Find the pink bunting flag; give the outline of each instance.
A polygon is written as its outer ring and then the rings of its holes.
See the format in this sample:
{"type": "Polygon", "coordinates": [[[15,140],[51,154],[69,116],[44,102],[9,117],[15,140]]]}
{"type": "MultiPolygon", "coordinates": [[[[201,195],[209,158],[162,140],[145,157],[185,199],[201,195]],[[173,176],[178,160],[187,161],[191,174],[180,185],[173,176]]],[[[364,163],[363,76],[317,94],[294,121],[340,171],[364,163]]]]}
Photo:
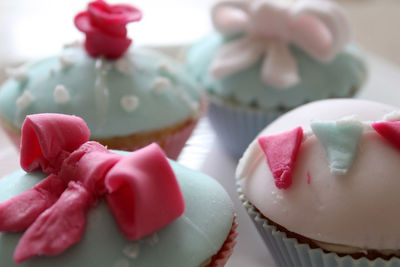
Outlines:
{"type": "Polygon", "coordinates": [[[269,136],[264,136],[259,138],[258,141],[267,159],[267,162],[274,177],[277,188],[282,189],[288,189],[292,182],[292,172],[303,136],[303,131],[301,127],[298,127],[294,129],[280,134],[269,136]]]}
{"type": "Polygon", "coordinates": [[[387,141],[393,145],[395,147],[400,150],[400,121],[391,121],[387,122],[377,122],[372,124],[373,129],[379,134],[387,141]]]}

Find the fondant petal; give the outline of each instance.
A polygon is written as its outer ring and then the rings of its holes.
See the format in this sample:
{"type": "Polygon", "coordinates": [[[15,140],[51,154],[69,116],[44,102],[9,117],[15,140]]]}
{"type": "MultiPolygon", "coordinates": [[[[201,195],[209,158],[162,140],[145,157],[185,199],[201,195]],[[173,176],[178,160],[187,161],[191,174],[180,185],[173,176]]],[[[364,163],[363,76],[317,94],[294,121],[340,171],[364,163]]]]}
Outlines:
{"type": "Polygon", "coordinates": [[[306,1],[296,1],[291,9],[291,19],[290,23],[291,33],[291,39],[294,43],[302,48],[314,58],[321,61],[330,61],[337,55],[350,40],[350,28],[348,20],[342,8],[336,4],[329,1],[304,0],[306,1]]]}
{"type": "Polygon", "coordinates": [[[105,179],[105,185],[108,191],[106,196],[109,207],[114,216],[121,231],[127,239],[137,240],[162,228],[180,216],[184,211],[184,200],[175,176],[160,147],[156,143],[149,146],[134,152],[124,157],[110,170],[105,179]]]}
{"type": "Polygon", "coordinates": [[[265,44],[260,40],[250,37],[246,36],[239,39],[228,43],[222,46],[215,56],[211,64],[210,69],[211,75],[215,78],[220,79],[245,69],[250,66],[254,64],[260,59],[266,48],[265,44]]]}
{"type": "Polygon", "coordinates": [[[266,83],[271,85],[277,88],[288,88],[293,86],[297,84],[300,80],[297,64],[288,47],[285,43],[277,41],[271,41],[268,45],[267,52],[263,64],[261,72],[262,80],[266,83]]]}
{"type": "Polygon", "coordinates": [[[232,35],[241,33],[245,31],[249,22],[248,3],[241,1],[222,1],[214,5],[211,11],[211,20],[216,30],[225,35],[232,35]]]}
{"type": "Polygon", "coordinates": [[[20,160],[21,166],[25,171],[30,172],[40,168],[46,173],[56,173],[61,166],[62,162],[71,152],[75,150],[81,145],[89,140],[90,132],[84,120],[75,116],[60,114],[40,114],[28,115],[25,120],[21,132],[21,158],[20,160]]]}
{"type": "Polygon", "coordinates": [[[14,253],[14,258],[15,262],[20,263],[30,258],[40,255],[47,255],[45,256],[57,255],[76,243],[80,240],[83,234],[86,221],[86,210],[91,205],[93,200],[87,190],[81,184],[74,182],[70,182],[67,189],[61,196],[56,203],[40,215],[35,221],[27,230],[21,238],[14,253]]]}
{"type": "Polygon", "coordinates": [[[0,232],[12,232],[23,231],[33,223],[40,214],[54,203],[65,189],[65,183],[54,175],[50,175],[42,181],[32,188],[4,202],[0,203],[0,232]]]}
{"type": "Polygon", "coordinates": [[[285,189],[289,188],[292,182],[292,173],[303,136],[303,130],[300,126],[292,130],[282,133],[275,135],[269,136],[265,136],[258,138],[258,142],[267,158],[267,162],[274,177],[277,188],[281,189],[285,189]]]}
{"type": "Polygon", "coordinates": [[[363,129],[361,123],[353,121],[349,121],[348,123],[342,123],[338,122],[315,122],[311,123],[311,127],[314,133],[321,143],[326,151],[330,167],[331,172],[335,174],[342,175],[346,174],[351,167],[358,149],[359,142],[363,129]]]}

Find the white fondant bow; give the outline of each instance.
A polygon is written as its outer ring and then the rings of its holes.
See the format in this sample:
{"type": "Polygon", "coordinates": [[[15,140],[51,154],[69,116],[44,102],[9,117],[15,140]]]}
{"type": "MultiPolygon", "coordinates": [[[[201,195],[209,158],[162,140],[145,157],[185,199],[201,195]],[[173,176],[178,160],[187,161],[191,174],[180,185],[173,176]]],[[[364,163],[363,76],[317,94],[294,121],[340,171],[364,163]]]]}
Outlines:
{"type": "Polygon", "coordinates": [[[229,76],[248,67],[257,62],[260,58],[264,57],[261,72],[262,81],[277,88],[287,88],[297,84],[300,80],[297,64],[290,51],[289,44],[297,45],[315,59],[322,62],[330,62],[336,55],[350,40],[350,33],[348,21],[342,9],[336,4],[326,0],[299,0],[295,1],[287,0],[257,0],[237,1],[227,0],[216,4],[212,10],[212,19],[214,26],[220,33],[227,35],[244,34],[240,38],[222,46],[213,60],[210,71],[214,78],[219,79],[229,76]]]}

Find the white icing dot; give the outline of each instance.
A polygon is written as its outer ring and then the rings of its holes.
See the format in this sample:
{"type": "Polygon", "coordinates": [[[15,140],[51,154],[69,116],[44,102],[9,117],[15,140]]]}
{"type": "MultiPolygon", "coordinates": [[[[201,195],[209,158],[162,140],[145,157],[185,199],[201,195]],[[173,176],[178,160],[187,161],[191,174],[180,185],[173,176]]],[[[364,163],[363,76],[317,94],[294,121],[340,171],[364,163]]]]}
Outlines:
{"type": "Polygon", "coordinates": [[[154,81],[152,86],[152,90],[157,93],[162,93],[164,89],[171,86],[171,80],[165,77],[157,77],[154,81]]]}
{"type": "Polygon", "coordinates": [[[97,69],[97,70],[102,68],[103,64],[103,60],[101,58],[97,58],[99,59],[96,59],[95,64],[95,69],[97,69]]]}
{"type": "Polygon", "coordinates": [[[28,107],[34,99],[34,98],[30,92],[28,91],[24,91],[24,92],[16,101],[16,106],[21,110],[22,110],[28,107]]]}
{"type": "Polygon", "coordinates": [[[65,87],[64,85],[57,85],[54,90],[53,95],[55,102],[61,104],[66,103],[70,101],[70,95],[68,91],[65,87]]]}
{"type": "Polygon", "coordinates": [[[144,239],[144,242],[152,246],[156,244],[159,240],[157,233],[155,233],[149,236],[144,239]]]}
{"type": "Polygon", "coordinates": [[[400,120],[400,110],[395,110],[385,115],[383,118],[384,121],[391,121],[400,120]]]}
{"type": "Polygon", "coordinates": [[[23,82],[27,80],[28,79],[28,75],[27,70],[25,67],[21,67],[17,68],[7,68],[6,70],[6,74],[10,77],[20,82],[23,82]]]}
{"type": "Polygon", "coordinates": [[[133,243],[128,245],[123,249],[123,253],[128,257],[132,259],[136,259],[138,257],[140,249],[140,247],[138,243],[133,243]]]}
{"type": "Polygon", "coordinates": [[[66,48],[78,47],[81,46],[81,42],[79,40],[75,40],[75,41],[68,43],[64,44],[63,47],[66,48]]]}
{"type": "Polygon", "coordinates": [[[129,58],[125,56],[126,57],[121,58],[116,61],[114,65],[116,69],[120,72],[124,74],[129,75],[133,74],[135,71],[134,67],[132,63],[129,59],[129,58]]]}
{"type": "Polygon", "coordinates": [[[123,109],[128,112],[132,112],[132,111],[136,110],[139,104],[139,98],[133,95],[127,95],[122,97],[120,103],[123,109]]]}
{"type": "Polygon", "coordinates": [[[116,261],[113,265],[113,267],[130,267],[129,261],[125,259],[120,259],[116,261]]]}
{"type": "Polygon", "coordinates": [[[70,66],[74,64],[72,57],[67,55],[60,55],[59,58],[58,58],[62,68],[65,68],[70,66]]]}

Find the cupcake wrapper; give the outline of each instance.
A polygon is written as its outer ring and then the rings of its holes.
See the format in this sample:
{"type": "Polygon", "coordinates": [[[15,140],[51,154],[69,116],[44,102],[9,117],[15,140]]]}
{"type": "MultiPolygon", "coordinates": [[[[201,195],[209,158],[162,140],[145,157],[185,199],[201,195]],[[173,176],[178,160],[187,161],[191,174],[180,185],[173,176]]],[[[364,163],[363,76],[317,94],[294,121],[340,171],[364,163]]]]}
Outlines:
{"type": "Polygon", "coordinates": [[[389,260],[385,260],[380,258],[374,260],[370,260],[366,258],[355,259],[348,255],[346,256],[340,256],[337,254],[332,252],[328,253],[319,248],[312,248],[307,244],[299,243],[297,239],[287,237],[286,233],[278,230],[275,226],[271,225],[265,217],[255,209],[255,208],[245,197],[242,190],[239,185],[238,191],[239,197],[242,203],[252,220],[274,259],[277,266],[282,267],[350,267],[354,266],[363,267],[396,267],[400,266],[400,259],[394,257],[389,260]]]}
{"type": "Polygon", "coordinates": [[[237,230],[238,224],[236,220],[236,216],[235,216],[233,221],[231,230],[230,231],[226,240],[220,250],[211,258],[211,262],[205,267],[220,267],[225,266],[230,256],[232,255],[234,246],[236,245],[236,238],[238,234],[237,230]]]}
{"type": "Polygon", "coordinates": [[[219,101],[211,98],[208,115],[211,123],[217,134],[219,140],[224,148],[228,153],[236,158],[239,158],[257,134],[270,123],[283,113],[282,112],[276,111],[264,111],[239,107],[225,103],[219,101]]]}

